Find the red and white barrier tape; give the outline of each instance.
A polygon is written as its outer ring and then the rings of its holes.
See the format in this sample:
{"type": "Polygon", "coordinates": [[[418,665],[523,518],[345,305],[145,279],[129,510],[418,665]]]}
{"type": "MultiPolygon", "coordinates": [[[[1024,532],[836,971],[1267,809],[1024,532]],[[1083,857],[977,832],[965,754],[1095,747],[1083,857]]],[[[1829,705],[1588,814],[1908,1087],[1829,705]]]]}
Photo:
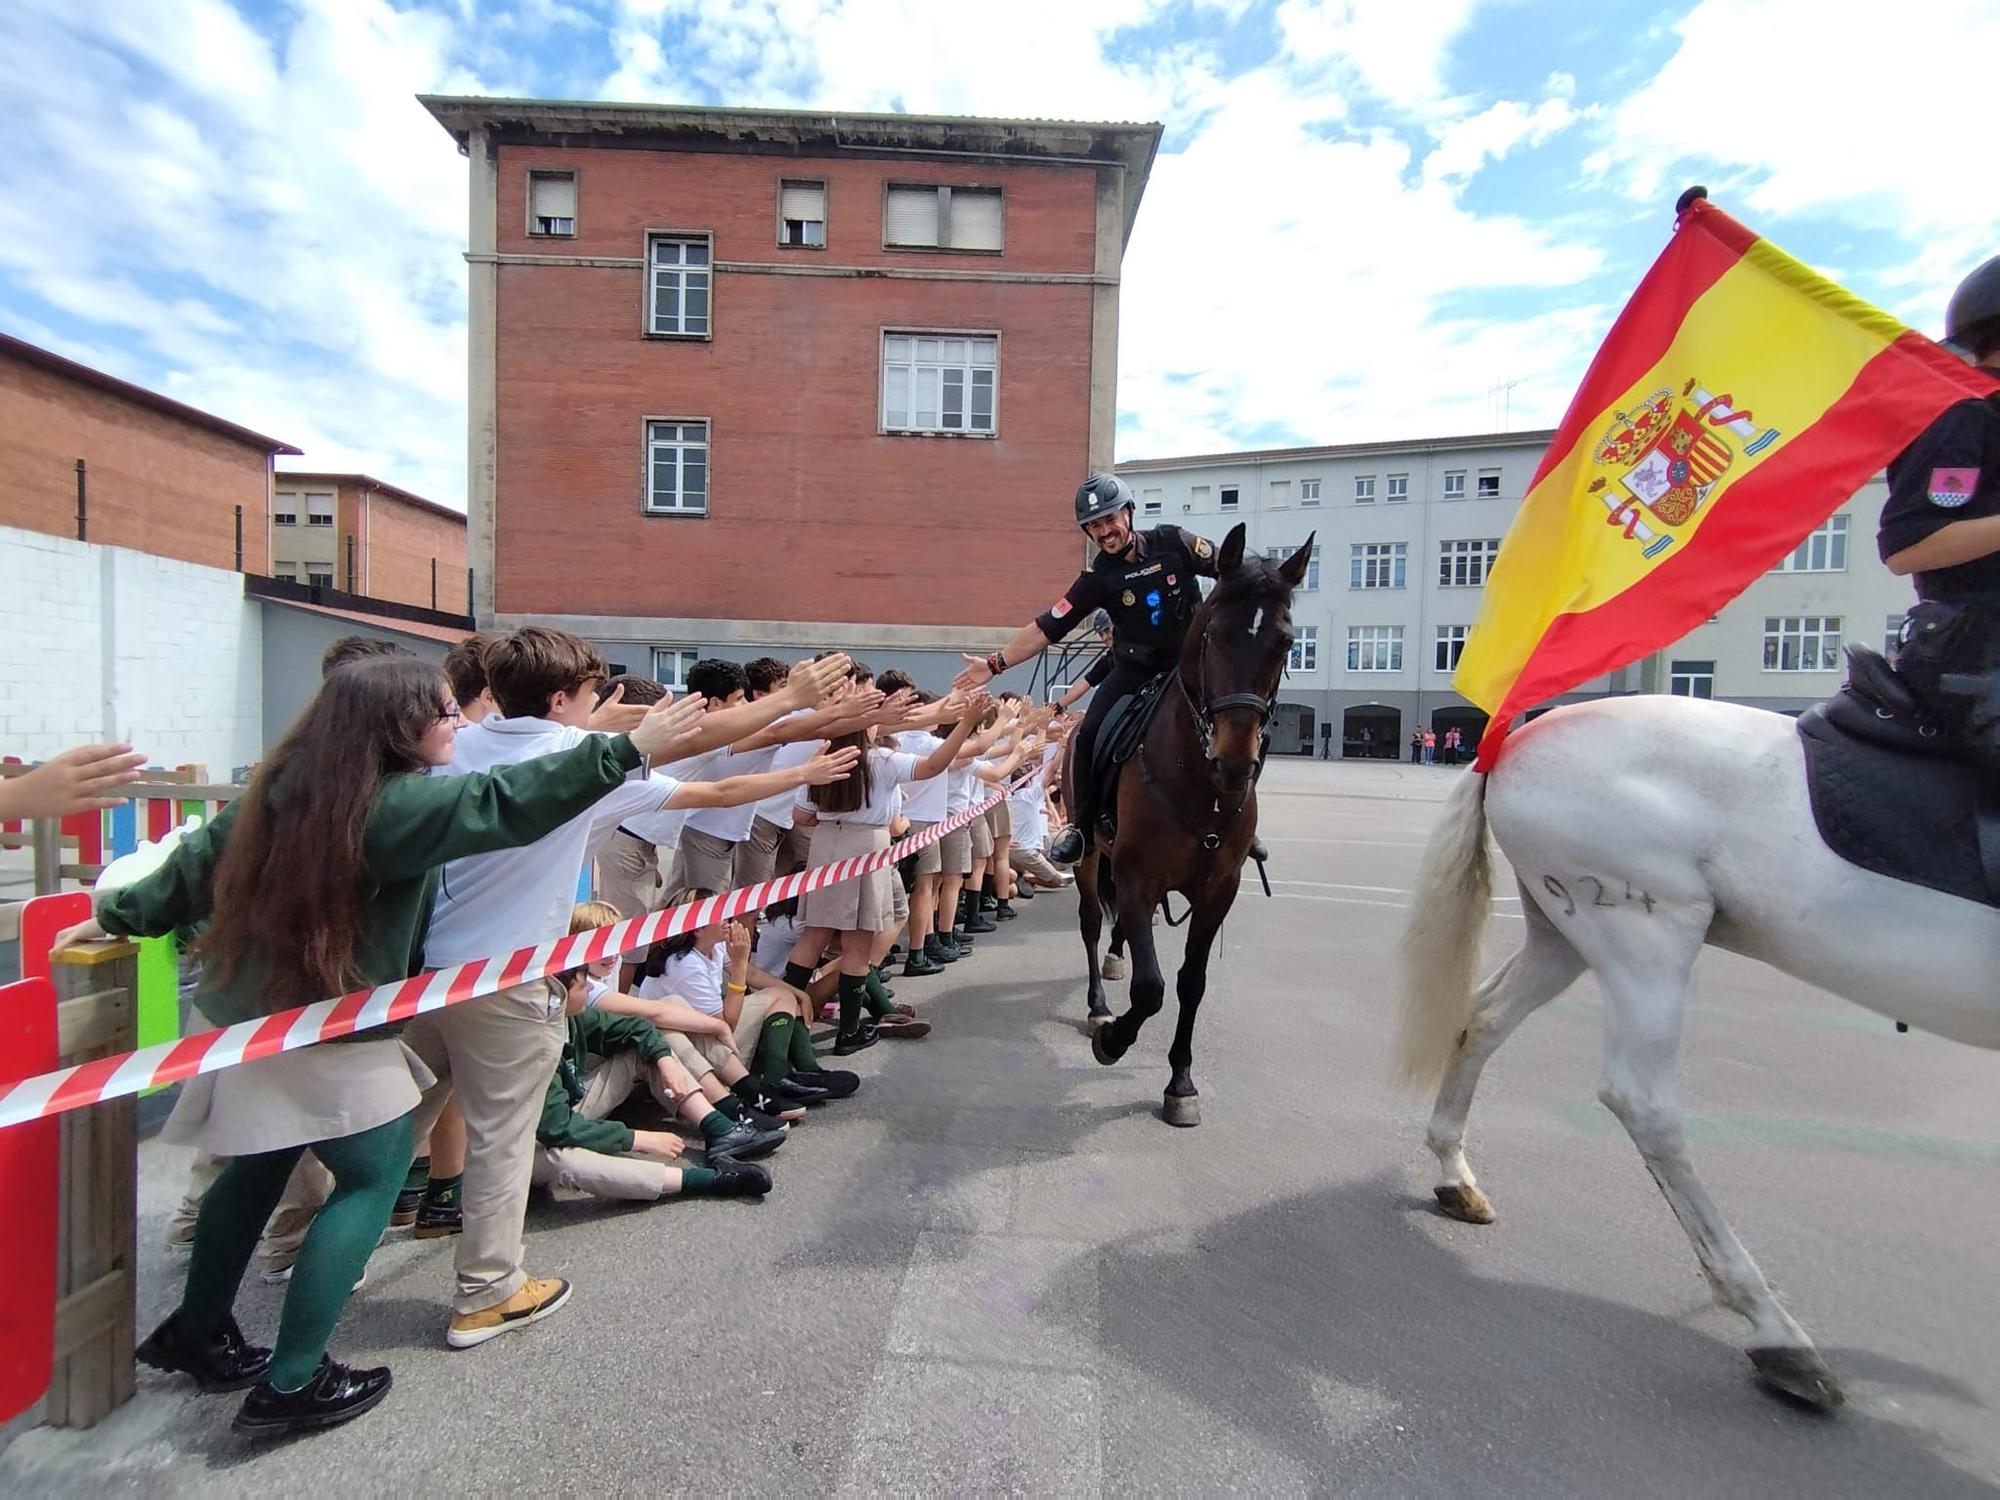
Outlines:
{"type": "Polygon", "coordinates": [[[474,961],[122,1054],[23,1079],[0,1090],[0,1129],[213,1072],[451,1006],[591,962],[647,948],[655,942],[855,878],[893,864],[971,822],[1021,786],[1044,774],[1039,767],[981,802],[887,848],[641,916],[497,957],[474,961]]]}

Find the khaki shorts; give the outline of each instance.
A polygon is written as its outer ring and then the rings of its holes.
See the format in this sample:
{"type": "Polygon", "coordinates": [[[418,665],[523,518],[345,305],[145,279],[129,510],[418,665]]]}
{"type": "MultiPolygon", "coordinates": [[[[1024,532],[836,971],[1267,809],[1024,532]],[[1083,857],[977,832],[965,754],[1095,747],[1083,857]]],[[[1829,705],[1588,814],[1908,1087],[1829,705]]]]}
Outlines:
{"type": "MultiPolygon", "coordinates": [[[[917,852],[914,874],[919,878],[940,873],[942,867],[940,855],[942,840],[937,840],[917,852]]],[[[910,829],[911,836],[920,836],[934,827],[934,823],[912,821],[910,829]]]]}
{"type": "Polygon", "coordinates": [[[754,820],[750,838],[735,846],[733,884],[737,889],[768,881],[774,877],[779,848],[788,831],[761,817],[754,820]]]}
{"type": "Polygon", "coordinates": [[[969,874],[971,868],[972,850],[971,834],[968,828],[961,827],[945,835],[939,842],[941,873],[947,876],[969,874]]]}
{"type": "Polygon", "coordinates": [[[970,837],[970,856],[972,860],[984,859],[992,855],[994,848],[993,837],[989,822],[985,815],[974,819],[968,826],[970,837]]]}
{"type": "Polygon", "coordinates": [[[678,900],[682,892],[692,888],[719,894],[731,890],[736,844],[696,829],[683,827],[667,885],[668,900],[678,900]]]}
{"type": "Polygon", "coordinates": [[[1012,823],[1011,808],[1004,796],[987,814],[988,824],[995,842],[1010,839],[1012,834],[1012,823]]]}

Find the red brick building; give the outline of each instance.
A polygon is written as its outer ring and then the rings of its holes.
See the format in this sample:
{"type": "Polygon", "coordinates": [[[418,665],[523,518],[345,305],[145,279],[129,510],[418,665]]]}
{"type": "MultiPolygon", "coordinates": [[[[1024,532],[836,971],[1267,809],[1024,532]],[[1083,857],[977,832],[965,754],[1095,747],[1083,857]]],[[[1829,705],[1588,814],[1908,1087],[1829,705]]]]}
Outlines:
{"type": "Polygon", "coordinates": [[[649,649],[669,679],[691,652],[741,656],[830,644],[865,650],[879,664],[920,652],[935,677],[943,653],[994,645],[1043,603],[1082,555],[1069,512],[1074,486],[1113,452],[1119,268],[1160,133],[1158,126],[826,114],[427,97],[471,162],[469,536],[479,619],[505,627],[534,618],[567,624],[643,671],[649,649]]]}
{"type": "Polygon", "coordinates": [[[301,450],[10,336],[0,333],[0,524],[226,569],[263,573],[268,559],[264,520],[272,494],[273,456],[301,450]]]}
{"type": "Polygon", "coordinates": [[[276,475],[270,518],[270,574],[275,577],[334,587],[350,594],[453,613],[469,613],[465,515],[364,474],[284,471],[276,475]]]}

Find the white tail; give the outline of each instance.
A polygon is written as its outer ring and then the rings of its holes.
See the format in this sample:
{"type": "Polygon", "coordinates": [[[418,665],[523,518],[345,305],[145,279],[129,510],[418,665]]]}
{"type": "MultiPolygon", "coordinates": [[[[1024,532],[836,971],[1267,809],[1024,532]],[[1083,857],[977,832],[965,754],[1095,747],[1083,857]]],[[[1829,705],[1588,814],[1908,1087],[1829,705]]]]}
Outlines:
{"type": "Polygon", "coordinates": [[[1426,848],[1413,893],[1412,914],[1401,943],[1402,999],[1398,1046],[1398,1073],[1412,1087],[1435,1088],[1442,1080],[1472,1014],[1481,938],[1490,903],[1491,875],[1486,845],[1485,774],[1467,771],[1447,799],[1444,813],[1426,848]]]}

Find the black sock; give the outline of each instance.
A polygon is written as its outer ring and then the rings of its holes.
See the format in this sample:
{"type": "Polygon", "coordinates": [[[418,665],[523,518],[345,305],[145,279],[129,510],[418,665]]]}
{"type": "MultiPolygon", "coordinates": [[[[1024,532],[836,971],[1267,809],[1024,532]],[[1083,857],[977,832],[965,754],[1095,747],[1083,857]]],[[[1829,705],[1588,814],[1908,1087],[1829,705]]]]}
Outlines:
{"type": "Polygon", "coordinates": [[[462,1187],[462,1174],[446,1178],[430,1177],[425,1192],[425,1202],[441,1208],[455,1208],[459,1206],[462,1187]]]}
{"type": "Polygon", "coordinates": [[[798,989],[803,992],[809,990],[812,979],[813,971],[810,967],[788,961],[783,972],[783,981],[788,985],[798,989]]]}
{"type": "Polygon", "coordinates": [[[866,991],[866,976],[841,973],[838,980],[839,1008],[839,1029],[842,1034],[851,1034],[858,1028],[864,1006],[866,991]]]}

